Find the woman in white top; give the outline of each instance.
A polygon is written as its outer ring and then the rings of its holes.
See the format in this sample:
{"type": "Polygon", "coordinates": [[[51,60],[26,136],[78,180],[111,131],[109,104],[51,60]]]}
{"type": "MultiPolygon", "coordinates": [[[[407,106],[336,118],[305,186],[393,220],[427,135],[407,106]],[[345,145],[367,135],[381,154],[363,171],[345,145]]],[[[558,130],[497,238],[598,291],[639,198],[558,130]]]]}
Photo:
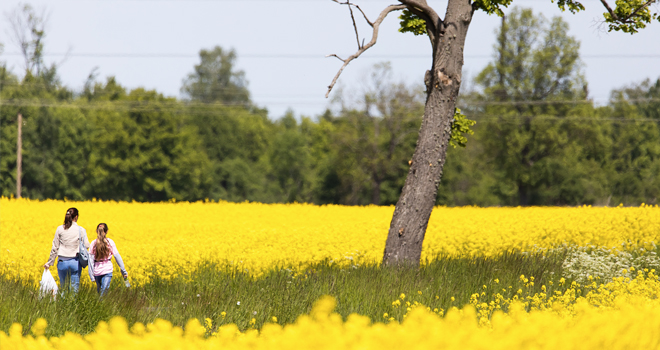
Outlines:
{"type": "Polygon", "coordinates": [[[56,231],[53,241],[49,259],[43,268],[47,269],[54,264],[56,256],[58,259],[57,266],[61,290],[65,290],[65,287],[71,286],[74,292],[78,292],[80,281],[80,277],[82,268],[78,257],[80,239],[84,244],[85,248],[89,248],[89,242],[86,234],[86,230],[77,224],[79,213],[76,208],[69,208],[66,213],[63,225],[59,226],[56,231]]]}

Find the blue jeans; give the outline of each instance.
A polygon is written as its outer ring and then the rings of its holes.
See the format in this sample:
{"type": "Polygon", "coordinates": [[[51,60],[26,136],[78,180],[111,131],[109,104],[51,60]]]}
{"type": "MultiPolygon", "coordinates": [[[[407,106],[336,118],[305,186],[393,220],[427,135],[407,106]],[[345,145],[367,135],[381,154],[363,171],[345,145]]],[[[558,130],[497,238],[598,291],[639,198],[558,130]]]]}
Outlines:
{"type": "Polygon", "coordinates": [[[57,266],[60,283],[60,288],[63,293],[68,287],[72,287],[74,292],[77,293],[79,289],[81,268],[78,258],[75,258],[68,260],[63,261],[58,258],[57,266]]]}
{"type": "Polygon", "coordinates": [[[105,294],[109,288],[112,277],[112,273],[108,273],[108,274],[97,276],[95,276],[95,280],[97,285],[97,291],[101,296],[105,295],[105,294]]]}

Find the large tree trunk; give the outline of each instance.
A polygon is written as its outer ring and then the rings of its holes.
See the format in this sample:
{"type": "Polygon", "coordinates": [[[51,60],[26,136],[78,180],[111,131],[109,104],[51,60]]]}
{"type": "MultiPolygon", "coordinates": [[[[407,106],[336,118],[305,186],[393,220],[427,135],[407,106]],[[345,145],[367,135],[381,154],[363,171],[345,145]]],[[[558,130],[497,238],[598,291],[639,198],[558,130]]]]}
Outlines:
{"type": "Polygon", "coordinates": [[[455,108],[455,104],[459,91],[463,62],[463,49],[468,28],[472,18],[473,10],[468,0],[449,0],[444,23],[435,34],[436,42],[434,46],[432,69],[426,73],[427,95],[424,116],[411,166],[399,199],[396,205],[388,234],[383,260],[383,265],[419,265],[423,242],[429,219],[436,200],[437,190],[441,179],[455,108]]]}

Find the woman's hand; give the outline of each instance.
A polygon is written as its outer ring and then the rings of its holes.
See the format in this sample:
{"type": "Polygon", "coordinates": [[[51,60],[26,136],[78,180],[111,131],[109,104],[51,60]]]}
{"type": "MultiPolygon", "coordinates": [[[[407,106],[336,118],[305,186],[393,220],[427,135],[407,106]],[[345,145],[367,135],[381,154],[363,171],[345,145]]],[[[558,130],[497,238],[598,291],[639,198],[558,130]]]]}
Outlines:
{"type": "Polygon", "coordinates": [[[48,270],[50,266],[48,264],[44,264],[43,266],[45,270],[48,270]]]}
{"type": "Polygon", "coordinates": [[[128,273],[126,272],[122,272],[123,277],[124,279],[128,277],[128,273]]]}

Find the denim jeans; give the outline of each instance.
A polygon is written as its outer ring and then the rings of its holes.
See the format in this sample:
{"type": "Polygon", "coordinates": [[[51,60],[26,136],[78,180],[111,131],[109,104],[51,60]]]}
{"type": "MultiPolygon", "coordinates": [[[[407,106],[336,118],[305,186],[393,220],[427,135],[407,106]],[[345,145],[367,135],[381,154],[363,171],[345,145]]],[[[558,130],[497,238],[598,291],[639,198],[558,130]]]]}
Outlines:
{"type": "Polygon", "coordinates": [[[95,276],[95,280],[97,285],[97,291],[101,296],[105,295],[105,294],[109,288],[112,277],[112,273],[108,273],[108,274],[97,276],[95,276]]]}
{"type": "Polygon", "coordinates": [[[74,292],[77,293],[79,289],[81,267],[77,257],[72,259],[63,261],[58,258],[57,266],[60,283],[60,289],[63,293],[68,287],[72,287],[74,292]]]}

